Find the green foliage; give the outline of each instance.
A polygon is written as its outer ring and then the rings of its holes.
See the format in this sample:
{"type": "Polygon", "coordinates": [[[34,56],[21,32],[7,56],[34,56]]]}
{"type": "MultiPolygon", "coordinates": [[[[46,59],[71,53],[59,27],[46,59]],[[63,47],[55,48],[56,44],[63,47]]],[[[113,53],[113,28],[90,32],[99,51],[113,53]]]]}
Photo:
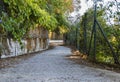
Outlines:
{"type": "MultiPolygon", "coordinates": [[[[91,9],[88,9],[86,13],[82,16],[82,18],[79,23],[74,27],[79,27],[79,29],[76,29],[72,28],[72,30],[66,34],[67,36],[67,41],[66,41],[68,44],[76,46],[76,48],[80,50],[81,52],[85,54],[88,53],[89,47],[90,45],[89,45],[91,37],[92,31],[94,20],[94,15],[93,17],[94,11],[91,7],[91,9]],[[86,29],[86,38],[85,37],[85,27],[86,29]],[[85,39],[86,40],[86,44],[85,41],[85,39]]],[[[97,12],[97,19],[101,26],[104,31],[105,35],[106,35],[108,40],[112,46],[114,50],[114,51],[118,58],[120,57],[120,30],[119,25],[115,25],[111,26],[108,24],[106,23],[110,22],[104,18],[106,17],[105,13],[105,9],[103,7],[102,9],[98,9],[97,12]]],[[[114,61],[115,61],[111,51],[107,43],[99,29],[97,25],[96,30],[97,28],[96,33],[97,33],[96,36],[96,60],[101,62],[114,63],[114,61]]],[[[91,49],[89,56],[89,58],[93,60],[94,59],[93,55],[94,49],[94,40],[93,42],[94,37],[93,35],[93,38],[91,42],[91,49]]],[[[116,21],[120,22],[117,20],[116,20],[116,21]]]]}
{"type": "MultiPolygon", "coordinates": [[[[97,61],[99,61],[113,63],[113,57],[109,47],[100,31],[99,30],[98,26],[97,28],[96,26],[97,30],[97,34],[96,37],[97,35],[96,40],[97,38],[96,43],[97,43],[96,50],[96,57],[97,61]]],[[[118,53],[116,53],[118,49],[117,48],[118,45],[119,47],[118,43],[119,45],[119,41],[115,40],[120,36],[116,36],[118,37],[114,36],[115,29],[112,29],[114,28],[108,25],[107,24],[107,23],[104,17],[105,16],[104,13],[104,9],[101,10],[101,9],[97,11],[97,19],[99,22],[101,26],[104,31],[104,32],[107,37],[107,38],[114,49],[116,55],[118,53]]],[[[91,29],[93,26],[92,27],[93,23],[93,19],[92,17],[94,12],[91,8],[89,11],[88,9],[86,20],[85,18],[84,20],[85,16],[84,14],[82,21],[81,22],[81,26],[82,26],[81,31],[80,30],[81,35],[83,35],[83,33],[84,29],[82,29],[83,28],[85,28],[84,24],[86,21],[87,33],[87,43],[88,41],[87,49],[89,49],[89,45],[91,36],[92,29],[91,29]],[[92,18],[92,22],[91,20],[92,18]]],[[[91,58],[94,50],[92,49],[94,49],[93,46],[94,42],[93,44],[93,40],[92,39],[91,49],[91,53],[90,51],[91,56],[90,56],[91,58]]],[[[82,36],[81,39],[83,42],[84,40],[84,36],[82,36]]],[[[81,47],[82,51],[84,51],[84,47],[81,47]]]]}
{"type": "MultiPolygon", "coordinates": [[[[116,26],[113,26],[107,25],[107,22],[109,21],[105,20],[105,16],[106,16],[104,13],[105,10],[104,9],[102,10],[98,10],[97,13],[97,19],[99,22],[101,26],[104,31],[105,35],[106,35],[108,40],[112,46],[114,50],[115,53],[118,57],[119,59],[119,54],[118,56],[119,52],[119,48],[118,50],[119,42],[119,30],[116,30],[118,29],[114,27],[116,26]]],[[[113,63],[114,61],[113,62],[113,57],[110,49],[108,45],[102,35],[99,30],[97,30],[97,42],[96,53],[96,57],[97,61],[105,62],[109,63],[113,63]]],[[[90,21],[88,22],[87,20],[87,25],[88,25],[89,25],[90,21]]],[[[91,50],[91,54],[94,54],[92,52],[94,51],[91,50]]],[[[89,36],[89,33],[91,32],[87,32],[88,36],[89,36]]],[[[88,37],[86,38],[90,39],[90,37],[88,37]]],[[[92,46],[91,49],[93,49],[92,47],[94,47],[92,46]]],[[[88,28],[87,30],[89,31],[88,28]]],[[[87,19],[89,19],[88,17],[87,19]]],[[[88,27],[89,27],[89,26],[86,26],[88,27]]],[[[98,27],[96,28],[98,29],[98,27]]],[[[92,44],[93,45],[93,41],[92,44]]]]}
{"type": "Polygon", "coordinates": [[[69,12],[72,11],[72,0],[48,0],[46,1],[47,3],[46,10],[55,17],[58,22],[57,27],[54,31],[53,29],[54,32],[59,33],[64,33],[67,29],[69,26],[69,24],[65,16],[65,12],[69,12]],[[64,28],[65,29],[64,32],[60,32],[63,31],[64,28]]]}
{"type": "Polygon", "coordinates": [[[61,0],[50,0],[52,1],[48,0],[3,0],[5,8],[6,11],[2,11],[3,13],[1,14],[1,18],[3,22],[4,23],[2,23],[0,28],[3,28],[4,32],[7,36],[11,37],[15,40],[19,40],[17,41],[21,42],[21,40],[28,31],[29,33],[29,29],[32,28],[36,27],[36,25],[40,25],[40,26],[45,28],[49,30],[53,30],[57,27],[59,27],[64,25],[66,25],[61,23],[64,23],[64,18],[62,17],[67,10],[69,4],[70,6],[71,0],[69,1],[65,0],[67,1],[61,0]],[[59,14],[61,15],[58,15],[59,14]]]}

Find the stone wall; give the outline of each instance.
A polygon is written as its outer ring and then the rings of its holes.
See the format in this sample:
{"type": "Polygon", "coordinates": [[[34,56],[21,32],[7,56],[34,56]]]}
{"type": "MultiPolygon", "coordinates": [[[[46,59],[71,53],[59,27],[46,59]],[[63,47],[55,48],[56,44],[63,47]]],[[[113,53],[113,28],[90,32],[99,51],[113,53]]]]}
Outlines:
{"type": "Polygon", "coordinates": [[[48,48],[48,42],[49,44],[48,39],[48,31],[45,29],[41,27],[37,27],[36,29],[31,29],[27,35],[26,35],[24,39],[22,39],[22,42],[23,46],[21,48],[21,44],[20,46],[19,42],[15,41],[14,42],[12,38],[7,39],[9,38],[5,37],[1,37],[0,40],[0,44],[1,42],[0,46],[2,50],[1,49],[2,54],[1,52],[1,58],[11,57],[12,56],[16,56],[24,54],[31,53],[44,50],[48,48]]]}

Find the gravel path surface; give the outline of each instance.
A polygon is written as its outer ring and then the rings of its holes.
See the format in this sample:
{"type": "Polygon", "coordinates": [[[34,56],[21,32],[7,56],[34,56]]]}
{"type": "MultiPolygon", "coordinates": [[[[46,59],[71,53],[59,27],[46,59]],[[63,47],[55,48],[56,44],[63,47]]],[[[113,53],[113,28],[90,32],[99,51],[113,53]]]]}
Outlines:
{"type": "Polygon", "coordinates": [[[74,62],[67,59],[66,56],[71,54],[71,50],[69,48],[61,46],[56,46],[54,49],[48,50],[38,54],[26,60],[21,62],[18,64],[13,66],[13,67],[2,69],[0,71],[0,82],[120,82],[120,74],[118,73],[113,72],[89,67],[82,65],[75,64],[74,62]]]}

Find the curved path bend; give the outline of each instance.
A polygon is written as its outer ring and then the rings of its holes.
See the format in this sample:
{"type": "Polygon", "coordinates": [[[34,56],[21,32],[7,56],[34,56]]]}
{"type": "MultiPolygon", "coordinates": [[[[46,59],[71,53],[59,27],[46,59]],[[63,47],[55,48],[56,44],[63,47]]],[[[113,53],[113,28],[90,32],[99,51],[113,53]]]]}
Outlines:
{"type": "Polygon", "coordinates": [[[56,46],[54,49],[48,50],[41,53],[36,53],[38,54],[34,56],[11,67],[3,69],[0,70],[0,82],[120,82],[120,74],[118,73],[113,72],[89,67],[82,65],[75,64],[74,62],[67,59],[66,56],[71,54],[71,52],[70,48],[65,47],[61,46],[56,46]]]}

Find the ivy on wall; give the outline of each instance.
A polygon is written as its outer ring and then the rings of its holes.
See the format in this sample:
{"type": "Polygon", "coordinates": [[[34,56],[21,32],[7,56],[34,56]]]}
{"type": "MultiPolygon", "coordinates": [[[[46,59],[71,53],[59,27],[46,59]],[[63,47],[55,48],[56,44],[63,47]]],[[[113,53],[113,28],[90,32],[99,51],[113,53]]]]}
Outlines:
{"type": "Polygon", "coordinates": [[[5,35],[6,35],[13,38],[13,39],[19,41],[19,43],[24,36],[29,30],[31,28],[35,28],[37,24],[38,25],[45,28],[49,30],[53,30],[58,27],[60,21],[59,21],[57,13],[58,14],[64,15],[65,12],[71,8],[68,9],[68,6],[72,4],[71,0],[64,0],[66,1],[62,0],[2,0],[4,6],[4,10],[6,11],[2,11],[1,15],[2,23],[0,26],[0,28],[2,28],[5,35]]]}

